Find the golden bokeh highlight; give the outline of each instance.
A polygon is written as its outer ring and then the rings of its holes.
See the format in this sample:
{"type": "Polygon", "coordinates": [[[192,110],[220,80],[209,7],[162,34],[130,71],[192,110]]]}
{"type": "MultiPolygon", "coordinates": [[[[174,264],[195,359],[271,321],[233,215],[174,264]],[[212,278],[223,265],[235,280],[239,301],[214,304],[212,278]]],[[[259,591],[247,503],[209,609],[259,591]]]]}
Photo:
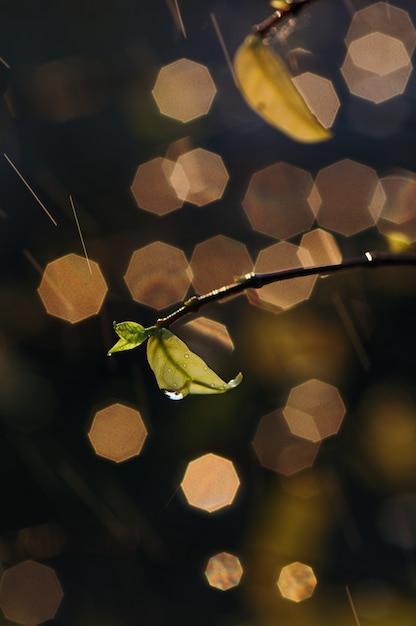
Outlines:
{"type": "Polygon", "coordinates": [[[388,2],[381,1],[373,3],[362,9],[354,13],[348,32],[345,38],[345,43],[347,47],[354,41],[374,32],[380,32],[400,40],[403,44],[409,56],[412,56],[416,43],[416,32],[408,12],[388,2]]]}
{"type": "Polygon", "coordinates": [[[282,410],[280,409],[263,416],[259,422],[253,442],[253,447],[261,465],[266,468],[286,476],[291,476],[303,470],[312,466],[316,458],[320,446],[319,442],[315,443],[298,437],[290,432],[289,428],[284,418],[282,410]]]}
{"type": "Polygon", "coordinates": [[[200,316],[181,326],[179,334],[181,338],[193,352],[200,356],[215,369],[222,367],[225,358],[229,356],[235,348],[226,326],[214,320],[204,316],[200,316]]]}
{"type": "Polygon", "coordinates": [[[161,216],[171,212],[179,208],[183,205],[183,201],[179,199],[169,179],[174,171],[175,163],[167,158],[157,157],[139,166],[135,175],[131,188],[132,193],[137,203],[138,207],[155,214],[161,216]]]}
{"type": "MultiPolygon", "coordinates": [[[[268,308],[272,311],[278,312],[279,310],[288,309],[310,297],[317,278],[316,276],[307,276],[278,282],[267,285],[258,290],[248,290],[247,295],[250,302],[258,306],[268,308]]],[[[299,248],[293,244],[285,242],[280,242],[260,251],[255,264],[255,273],[263,273],[286,270],[294,268],[314,265],[312,259],[305,248],[302,252],[302,260],[299,254],[299,248]]]]}
{"type": "Polygon", "coordinates": [[[334,122],[340,107],[340,102],[334,87],[332,81],[309,71],[291,78],[293,82],[310,109],[321,124],[326,128],[330,128],[334,122]]]}
{"type": "Polygon", "coordinates": [[[378,104],[403,93],[405,89],[412,70],[411,59],[415,44],[416,36],[415,30],[407,12],[386,2],[377,2],[355,13],[346,37],[347,53],[341,71],[351,92],[355,95],[378,104]]]}
{"type": "Polygon", "coordinates": [[[345,406],[337,388],[332,385],[316,379],[312,379],[291,389],[285,406],[283,410],[283,414],[292,433],[313,442],[317,442],[338,432],[346,412],[345,406]]]}
{"type": "Polygon", "coordinates": [[[222,159],[219,155],[202,148],[197,148],[180,155],[177,160],[174,168],[170,177],[170,181],[176,193],[178,198],[200,207],[220,199],[224,192],[229,176],[222,159]]]}
{"type": "Polygon", "coordinates": [[[251,225],[254,230],[279,239],[287,239],[307,230],[311,227],[314,218],[312,210],[308,200],[313,187],[313,180],[309,172],[284,162],[280,162],[267,167],[255,173],[251,178],[242,204],[251,225]]]}
{"type": "Polygon", "coordinates": [[[382,76],[386,75],[409,64],[409,56],[403,44],[400,40],[380,32],[373,32],[352,42],[349,47],[349,53],[354,64],[358,67],[364,69],[382,76]]]}
{"type": "Polygon", "coordinates": [[[322,228],[331,230],[347,236],[356,234],[374,225],[381,209],[380,201],[374,206],[374,201],[381,199],[375,194],[378,183],[378,178],[376,173],[372,168],[351,160],[345,159],[321,169],[316,178],[315,182],[321,201],[316,217],[319,224],[322,228]]]}
{"type": "Polygon", "coordinates": [[[180,156],[184,154],[192,151],[195,147],[193,141],[193,136],[188,135],[170,143],[166,151],[165,156],[166,159],[176,162],[180,156]]]}
{"type": "Polygon", "coordinates": [[[313,569],[309,566],[300,562],[294,562],[285,566],[281,570],[277,583],[280,592],[283,597],[294,602],[300,602],[311,597],[313,595],[317,582],[313,569]]]}
{"type": "Polygon", "coordinates": [[[416,192],[416,173],[404,170],[384,177],[380,179],[380,185],[384,196],[384,200],[379,218],[377,222],[377,227],[382,234],[389,236],[397,236],[399,235],[410,243],[416,241],[416,206],[415,202],[416,192]]]}
{"type": "Polygon", "coordinates": [[[5,570],[0,581],[0,606],[6,619],[25,626],[35,626],[55,617],[63,596],[63,591],[54,569],[32,560],[26,560],[5,570]]]}
{"type": "Polygon", "coordinates": [[[200,316],[195,319],[185,324],[182,330],[182,333],[185,328],[189,336],[199,337],[204,341],[213,341],[218,347],[230,352],[234,350],[234,345],[227,328],[224,324],[203,316],[200,316]]]}
{"type": "Polygon", "coordinates": [[[212,513],[232,504],[240,484],[239,478],[232,462],[225,458],[212,453],[209,453],[190,462],[187,467],[184,477],[180,485],[188,503],[192,506],[206,511],[212,513]]]}
{"type": "Polygon", "coordinates": [[[319,228],[311,231],[303,235],[299,246],[298,255],[304,265],[310,263],[311,258],[314,265],[334,265],[342,263],[342,254],[336,241],[333,235],[327,231],[319,228]]]}
{"type": "Polygon", "coordinates": [[[195,246],[190,262],[193,275],[193,286],[198,293],[202,294],[226,284],[231,284],[236,276],[241,276],[253,270],[253,263],[245,245],[234,239],[221,235],[217,235],[195,246]]]}
{"type": "Polygon", "coordinates": [[[406,88],[412,69],[410,59],[401,41],[382,33],[371,33],[353,42],[350,46],[346,57],[341,69],[342,74],[352,94],[377,104],[384,102],[403,93],[406,88]]]}
{"type": "Polygon", "coordinates": [[[147,435],[147,430],[138,411],[119,403],[115,403],[97,412],[94,417],[91,427],[88,433],[88,437],[97,455],[118,463],[125,461],[140,454],[147,435]]]}
{"type": "Polygon", "coordinates": [[[403,390],[393,387],[387,383],[370,389],[366,395],[360,408],[360,413],[363,417],[362,426],[360,432],[362,455],[365,462],[366,471],[373,475],[377,483],[386,485],[391,489],[406,491],[416,491],[416,456],[414,452],[416,448],[416,404],[413,398],[403,390]]]}
{"type": "Polygon", "coordinates": [[[152,92],[160,113],[185,123],[208,113],[216,92],[216,88],[209,71],[207,67],[188,59],[183,58],[163,67],[159,73],[152,92]]]}
{"type": "Polygon", "coordinates": [[[210,558],[205,571],[205,575],[208,581],[209,585],[220,590],[225,591],[235,587],[239,585],[243,573],[243,569],[239,560],[236,556],[225,552],[221,552],[210,558]]]}
{"type": "MultiPolygon", "coordinates": [[[[323,314],[321,307],[301,305],[284,314],[270,315],[258,314],[255,309],[251,311],[249,329],[244,336],[244,341],[239,344],[239,350],[242,350],[247,363],[244,369],[263,384],[274,388],[276,381],[289,392],[291,385],[313,378],[324,380],[338,381],[349,371],[351,355],[351,340],[337,317],[323,314]]],[[[369,312],[365,309],[357,309],[363,323],[360,327],[365,333],[365,323],[371,329],[372,317],[365,317],[369,312]]],[[[255,296],[260,290],[252,290],[255,296]]],[[[263,303],[263,308],[268,309],[263,303]]]]}
{"type": "Polygon", "coordinates": [[[38,291],[40,297],[47,312],[52,315],[72,323],[76,323],[99,313],[107,291],[107,286],[98,264],[81,256],[71,253],[48,264],[43,274],[38,291]]]}
{"type": "Polygon", "coordinates": [[[162,309],[184,299],[192,280],[192,272],[183,251],[166,243],[157,241],[135,251],[131,258],[124,278],[128,288],[134,300],[151,307],[158,309],[162,309]]]}

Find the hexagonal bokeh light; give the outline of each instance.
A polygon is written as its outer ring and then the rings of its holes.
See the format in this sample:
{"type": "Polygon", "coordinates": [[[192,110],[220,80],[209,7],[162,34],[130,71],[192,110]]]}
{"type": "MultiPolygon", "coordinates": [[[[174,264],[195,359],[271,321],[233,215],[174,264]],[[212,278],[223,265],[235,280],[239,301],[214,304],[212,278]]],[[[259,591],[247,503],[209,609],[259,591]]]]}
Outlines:
{"type": "Polygon", "coordinates": [[[371,168],[346,158],[320,170],[315,182],[321,201],[317,214],[317,220],[322,228],[332,230],[348,237],[374,225],[381,209],[381,198],[375,194],[378,183],[377,173],[371,168]]]}
{"type": "Polygon", "coordinates": [[[230,336],[227,328],[225,325],[204,316],[200,316],[186,323],[182,329],[187,333],[190,338],[195,337],[199,337],[204,341],[212,341],[219,347],[221,347],[228,352],[230,352],[234,349],[234,345],[230,336]]]}
{"type": "Polygon", "coordinates": [[[351,43],[345,60],[341,70],[351,92],[355,95],[378,104],[403,93],[405,89],[412,70],[410,59],[401,41],[382,33],[376,32],[367,35],[351,43]]]}
{"type": "Polygon", "coordinates": [[[379,1],[372,3],[364,8],[354,13],[345,41],[347,47],[354,41],[370,33],[375,32],[384,33],[392,37],[399,39],[403,44],[410,57],[413,53],[416,43],[416,31],[408,13],[404,10],[397,7],[388,2],[379,1]]]}
{"type": "Polygon", "coordinates": [[[195,147],[193,141],[193,137],[188,135],[170,143],[166,151],[165,156],[166,159],[176,162],[180,156],[184,154],[192,151],[195,147]]]}
{"type": "Polygon", "coordinates": [[[234,348],[233,342],[225,325],[204,316],[200,316],[182,325],[179,334],[191,350],[200,356],[214,368],[221,368],[225,358],[230,355],[234,348]]]}
{"type": "Polygon", "coordinates": [[[261,465],[266,468],[287,476],[293,475],[302,470],[312,466],[319,450],[320,442],[315,443],[298,437],[291,432],[284,418],[282,410],[280,409],[263,416],[260,421],[253,442],[253,447],[261,465]]]}
{"type": "Polygon", "coordinates": [[[381,178],[380,183],[384,196],[384,201],[377,225],[380,232],[386,235],[400,235],[410,242],[416,242],[416,208],[415,204],[416,190],[416,174],[409,171],[402,170],[381,178]]]}
{"type": "Polygon", "coordinates": [[[24,626],[33,626],[54,618],[56,614],[63,596],[63,591],[55,572],[53,568],[31,560],[25,560],[11,567],[4,572],[0,582],[0,606],[6,619],[10,620],[24,626]]]}
{"type": "Polygon", "coordinates": [[[239,585],[243,573],[243,569],[239,560],[236,556],[225,552],[221,552],[210,558],[205,571],[205,575],[209,584],[213,587],[223,591],[228,590],[239,585]]]}
{"type": "Polygon", "coordinates": [[[161,157],[157,157],[139,166],[136,172],[131,188],[132,193],[137,203],[138,207],[158,215],[164,215],[179,208],[183,205],[183,200],[179,199],[170,181],[175,165],[173,161],[161,157]]]}
{"type": "Polygon", "coordinates": [[[373,32],[352,42],[349,47],[349,53],[353,62],[356,66],[382,76],[401,68],[409,63],[409,57],[403,44],[400,40],[379,32],[373,32]]]}
{"type": "Polygon", "coordinates": [[[181,487],[187,500],[190,505],[212,513],[232,504],[240,484],[239,478],[232,462],[225,458],[212,453],[209,453],[190,462],[187,467],[184,477],[181,483],[181,487]]]}
{"type": "Polygon", "coordinates": [[[207,67],[188,59],[183,58],[163,67],[159,73],[152,92],[154,98],[161,113],[185,123],[208,113],[216,92],[216,88],[209,71],[207,67]]]}
{"type": "Polygon", "coordinates": [[[218,235],[197,244],[193,252],[190,262],[193,274],[193,284],[197,292],[201,293],[205,293],[213,289],[220,287],[225,284],[231,284],[235,276],[241,276],[253,270],[253,264],[245,245],[231,238],[222,235],[218,235]]]}
{"type": "MultiPolygon", "coordinates": [[[[264,307],[276,312],[283,309],[287,309],[309,298],[317,278],[316,276],[307,276],[274,283],[265,286],[258,290],[248,290],[247,295],[250,302],[255,305],[264,307]]],[[[312,265],[313,263],[308,251],[304,248],[302,252],[302,263],[300,258],[298,246],[285,242],[280,242],[260,251],[255,264],[255,273],[265,273],[312,265]]]]}
{"type": "Polygon", "coordinates": [[[192,280],[192,273],[183,251],[165,243],[158,241],[136,250],[131,257],[125,277],[126,284],[134,300],[157,309],[162,309],[181,300],[183,300],[192,280]]]}
{"type": "Polygon", "coordinates": [[[278,587],[282,596],[294,602],[300,602],[312,596],[317,584],[317,580],[313,570],[310,566],[299,562],[294,562],[282,568],[277,583],[278,587]]]}
{"type": "Polygon", "coordinates": [[[71,253],[48,264],[44,272],[38,291],[41,299],[48,313],[72,323],[76,323],[97,314],[100,310],[107,291],[107,286],[98,264],[81,256],[71,253]]]}
{"type": "Polygon", "coordinates": [[[219,155],[202,148],[196,148],[179,156],[172,173],[170,177],[170,181],[177,195],[181,200],[186,201],[199,207],[203,206],[221,198],[224,192],[229,176],[222,159],[219,155]]]}
{"type": "Polygon", "coordinates": [[[139,412],[127,406],[116,403],[96,412],[88,436],[96,454],[103,457],[118,463],[139,455],[142,449],[145,440],[147,436],[147,430],[139,412]]]}
{"type": "Polygon", "coordinates": [[[284,416],[292,433],[313,442],[317,442],[338,432],[346,412],[345,406],[337,388],[320,380],[312,379],[295,387],[290,391],[288,399],[283,411],[284,416]]]}
{"type": "Polygon", "coordinates": [[[314,265],[323,265],[340,264],[342,261],[342,255],[338,245],[333,235],[325,230],[318,228],[303,235],[298,253],[299,258],[305,263],[309,263],[311,258],[314,265]]]}
{"type": "Polygon", "coordinates": [[[412,23],[406,11],[393,6],[386,2],[377,2],[355,13],[345,40],[347,47],[347,54],[341,70],[351,92],[355,95],[376,103],[381,103],[400,94],[405,90],[412,68],[410,59],[415,45],[416,33],[412,23]]]}
{"type": "Polygon", "coordinates": [[[279,239],[287,239],[308,230],[312,224],[314,217],[308,200],[313,188],[313,181],[311,175],[306,171],[287,163],[281,162],[267,167],[257,172],[252,176],[242,204],[253,229],[279,239]]]}
{"type": "Polygon", "coordinates": [[[330,80],[310,72],[306,72],[291,78],[293,82],[307,104],[316,117],[325,128],[331,127],[334,122],[340,106],[340,102],[333,85],[330,80]]]}

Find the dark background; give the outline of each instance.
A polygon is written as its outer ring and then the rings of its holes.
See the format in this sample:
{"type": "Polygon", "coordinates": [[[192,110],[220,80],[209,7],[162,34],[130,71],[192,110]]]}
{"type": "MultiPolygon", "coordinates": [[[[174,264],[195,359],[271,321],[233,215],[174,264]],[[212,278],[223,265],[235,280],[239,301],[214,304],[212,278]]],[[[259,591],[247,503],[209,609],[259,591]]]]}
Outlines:
{"type": "MultiPolygon", "coordinates": [[[[106,352],[115,341],[111,320],[133,319],[150,326],[158,313],[133,301],[123,279],[132,252],[158,239],[182,249],[189,260],[195,245],[219,233],[244,242],[253,258],[274,239],[253,231],[240,205],[252,173],[283,160],[316,175],[320,169],[345,157],[373,167],[381,177],[397,168],[416,170],[415,75],[401,97],[410,112],[401,128],[380,138],[353,129],[349,115],[354,106],[365,117],[370,109],[388,124],[395,114],[391,102],[371,106],[351,95],[339,71],[346,52],[344,39],[354,11],[366,3],[324,0],[310,8],[308,24],[294,35],[312,47],[320,72],[331,79],[342,103],[331,142],[311,147],[294,143],[250,113],[233,83],[210,18],[214,12],[231,55],[254,24],[268,15],[269,6],[252,0],[202,3],[179,2],[188,37],[183,39],[165,2],[70,0],[41,1],[3,0],[0,7],[0,56],[11,66],[0,65],[1,88],[0,133],[2,146],[59,221],[55,228],[4,159],[0,161],[0,446],[0,558],[5,569],[29,557],[54,567],[65,594],[55,624],[124,625],[137,624],[352,625],[353,616],[344,588],[348,584],[366,623],[407,626],[416,622],[414,558],[416,465],[408,461],[416,441],[414,270],[402,268],[344,274],[319,282],[309,300],[278,316],[251,305],[243,298],[209,306],[202,312],[227,326],[236,348],[218,367],[228,381],[240,368],[246,377],[239,388],[226,396],[194,397],[173,404],[158,391],[142,350],[106,359],[106,352]],[[309,378],[320,378],[338,387],[348,410],[340,434],[323,442],[315,466],[300,479],[319,485],[309,498],[297,497],[295,481],[261,467],[251,444],[261,416],[283,406],[291,387],[309,378]],[[196,145],[221,155],[231,177],[222,199],[199,209],[185,202],[183,208],[160,218],[138,208],[129,189],[139,164],[165,154],[171,142],[189,136],[196,145]],[[37,292],[41,270],[54,259],[82,249],[68,201],[69,192],[75,197],[89,256],[99,263],[110,290],[99,315],[73,325],[47,314],[37,292]],[[102,68],[100,81],[86,87],[95,104],[92,112],[61,123],[40,116],[32,90],[32,73],[43,63],[76,55],[94,61],[102,68]],[[208,66],[218,91],[209,114],[185,125],[160,115],[151,94],[160,67],[183,56],[208,66]],[[242,482],[237,499],[231,507],[210,516],[187,505],[178,487],[188,462],[209,451],[232,459],[242,482]],[[86,435],[96,410],[114,401],[138,408],[150,433],[140,456],[119,466],[95,455],[86,435]],[[297,606],[281,598],[275,584],[281,566],[297,559],[312,566],[319,582],[313,598],[297,606]],[[209,556],[224,550],[238,555],[245,570],[240,586],[225,593],[209,587],[203,573],[209,556]],[[410,538],[404,547],[400,527],[390,544],[379,528],[385,506],[405,493],[413,504],[403,513],[410,538]],[[333,301],[340,297],[356,324],[370,364],[366,370],[356,353],[333,301]],[[371,333],[364,333],[353,314],[355,301],[366,307],[371,333]],[[379,414],[383,425],[379,442],[373,439],[379,414]],[[22,546],[21,530],[29,528],[31,540],[22,546]]],[[[388,249],[386,240],[375,227],[351,237],[336,236],[345,257],[375,248],[388,249]]],[[[416,19],[412,1],[393,2],[416,19]]]]}

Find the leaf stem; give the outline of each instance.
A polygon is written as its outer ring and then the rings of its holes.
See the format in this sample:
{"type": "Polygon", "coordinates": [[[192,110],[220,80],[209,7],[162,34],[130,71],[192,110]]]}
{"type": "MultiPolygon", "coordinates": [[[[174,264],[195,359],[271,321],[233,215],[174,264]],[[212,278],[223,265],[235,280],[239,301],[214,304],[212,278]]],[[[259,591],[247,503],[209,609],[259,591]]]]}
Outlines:
{"type": "Polygon", "coordinates": [[[237,278],[234,283],[226,285],[202,295],[195,295],[188,299],[177,309],[170,314],[157,320],[155,326],[166,328],[186,315],[195,312],[204,305],[212,302],[221,300],[249,289],[259,289],[265,285],[295,278],[316,275],[328,275],[347,270],[359,268],[374,268],[382,266],[407,265],[416,265],[416,254],[410,253],[395,253],[372,251],[359,256],[347,259],[338,264],[294,268],[268,273],[249,273],[237,278]]]}

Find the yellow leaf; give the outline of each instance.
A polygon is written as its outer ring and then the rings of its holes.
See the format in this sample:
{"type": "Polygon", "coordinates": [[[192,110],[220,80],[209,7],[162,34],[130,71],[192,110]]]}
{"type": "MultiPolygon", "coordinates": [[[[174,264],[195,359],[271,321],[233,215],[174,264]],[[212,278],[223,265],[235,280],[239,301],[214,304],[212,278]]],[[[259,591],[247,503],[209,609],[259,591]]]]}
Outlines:
{"type": "Polygon", "coordinates": [[[291,80],[290,74],[284,63],[270,47],[264,43],[260,35],[249,35],[238,49],[234,59],[234,65],[238,86],[248,105],[273,126],[290,137],[300,142],[309,143],[319,142],[327,140],[332,136],[331,132],[322,125],[313,114],[291,80]]]}
{"type": "Polygon", "coordinates": [[[270,4],[273,8],[284,11],[288,11],[290,10],[291,2],[288,2],[284,0],[270,0],[270,4]]]}

